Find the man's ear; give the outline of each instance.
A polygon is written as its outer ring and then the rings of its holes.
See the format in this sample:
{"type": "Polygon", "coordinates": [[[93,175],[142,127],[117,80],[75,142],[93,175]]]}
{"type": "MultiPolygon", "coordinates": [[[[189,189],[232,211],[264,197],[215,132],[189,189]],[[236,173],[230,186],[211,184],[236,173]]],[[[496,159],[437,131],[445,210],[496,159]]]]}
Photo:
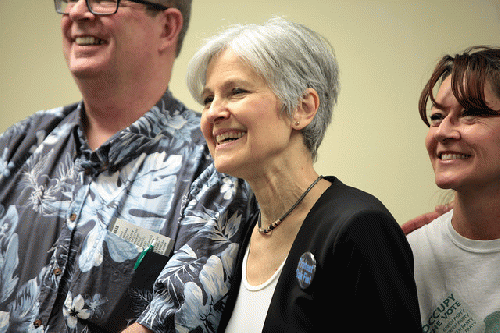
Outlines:
{"type": "Polygon", "coordinates": [[[320,104],[319,96],[315,89],[311,88],[307,88],[299,102],[298,106],[293,116],[293,120],[292,127],[296,130],[301,130],[309,124],[314,118],[316,114],[320,104]]]}
{"type": "Polygon", "coordinates": [[[160,45],[160,51],[163,51],[167,49],[172,47],[177,48],[178,37],[182,28],[183,24],[183,17],[181,12],[176,8],[168,8],[157,15],[161,15],[161,19],[162,27],[161,37],[162,41],[160,45]]]}

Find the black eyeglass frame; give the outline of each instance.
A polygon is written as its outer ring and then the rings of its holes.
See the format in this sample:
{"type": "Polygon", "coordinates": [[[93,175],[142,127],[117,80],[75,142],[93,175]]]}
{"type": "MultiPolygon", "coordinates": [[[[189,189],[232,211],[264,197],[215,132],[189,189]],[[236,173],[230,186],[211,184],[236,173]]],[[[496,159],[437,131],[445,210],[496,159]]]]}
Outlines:
{"type": "MultiPolygon", "coordinates": [[[[126,0],[131,2],[143,4],[150,8],[155,10],[162,11],[170,8],[159,4],[144,0],[126,0]]],[[[85,0],[86,5],[89,11],[90,12],[94,15],[106,16],[107,15],[113,15],[117,13],[121,0],[117,0],[116,3],[116,7],[114,12],[110,13],[97,13],[93,11],[90,4],[89,5],[89,0],[85,0]]],[[[58,0],[54,0],[54,2],[55,8],[57,13],[62,14],[69,14],[58,10],[58,8],[57,4],[58,0]]]]}

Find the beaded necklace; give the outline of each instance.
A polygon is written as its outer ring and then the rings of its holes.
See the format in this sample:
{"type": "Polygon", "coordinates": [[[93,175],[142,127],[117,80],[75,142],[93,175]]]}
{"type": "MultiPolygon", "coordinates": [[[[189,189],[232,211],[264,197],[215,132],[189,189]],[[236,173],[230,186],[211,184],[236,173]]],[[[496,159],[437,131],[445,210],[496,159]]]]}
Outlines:
{"type": "Polygon", "coordinates": [[[261,218],[260,213],[259,211],[258,224],[258,229],[260,233],[265,235],[268,234],[270,235],[274,229],[276,229],[283,221],[301,202],[309,192],[323,177],[321,174],[307,189],[295,203],[287,212],[275,221],[269,225],[270,226],[264,229],[263,229],[261,225],[261,218]]]}

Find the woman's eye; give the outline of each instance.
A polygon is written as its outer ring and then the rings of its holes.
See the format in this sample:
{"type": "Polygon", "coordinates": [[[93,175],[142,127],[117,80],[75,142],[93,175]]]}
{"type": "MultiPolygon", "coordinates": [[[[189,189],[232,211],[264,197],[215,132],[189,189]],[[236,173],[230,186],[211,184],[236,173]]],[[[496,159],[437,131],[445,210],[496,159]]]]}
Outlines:
{"type": "Polygon", "coordinates": [[[479,109],[468,109],[463,111],[462,113],[462,117],[482,117],[497,116],[499,115],[498,112],[494,111],[490,109],[481,109],[477,108],[479,109]]]}
{"type": "Polygon", "coordinates": [[[431,126],[438,126],[443,119],[444,117],[442,113],[434,113],[430,115],[430,122],[431,126]]]}
{"type": "Polygon", "coordinates": [[[473,123],[477,121],[477,120],[481,118],[485,118],[498,115],[498,113],[492,110],[488,109],[478,109],[480,108],[475,109],[471,108],[472,109],[467,109],[463,111],[461,115],[461,119],[466,123],[473,123]]]}
{"type": "Polygon", "coordinates": [[[244,89],[240,88],[233,88],[232,91],[231,91],[233,95],[235,95],[242,94],[248,92],[244,89]]]}
{"type": "Polygon", "coordinates": [[[213,96],[208,96],[204,98],[203,101],[203,105],[206,107],[208,107],[213,100],[213,96]]]}

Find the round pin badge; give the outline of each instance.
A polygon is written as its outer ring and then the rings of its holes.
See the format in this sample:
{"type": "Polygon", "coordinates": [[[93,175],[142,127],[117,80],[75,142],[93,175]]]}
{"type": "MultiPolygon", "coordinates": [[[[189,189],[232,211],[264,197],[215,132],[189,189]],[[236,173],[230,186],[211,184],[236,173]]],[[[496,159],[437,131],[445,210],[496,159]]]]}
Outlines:
{"type": "Polygon", "coordinates": [[[304,252],[300,258],[296,271],[296,277],[301,288],[304,289],[308,288],[311,284],[315,274],[316,270],[316,261],[314,255],[310,252],[304,252]]]}

